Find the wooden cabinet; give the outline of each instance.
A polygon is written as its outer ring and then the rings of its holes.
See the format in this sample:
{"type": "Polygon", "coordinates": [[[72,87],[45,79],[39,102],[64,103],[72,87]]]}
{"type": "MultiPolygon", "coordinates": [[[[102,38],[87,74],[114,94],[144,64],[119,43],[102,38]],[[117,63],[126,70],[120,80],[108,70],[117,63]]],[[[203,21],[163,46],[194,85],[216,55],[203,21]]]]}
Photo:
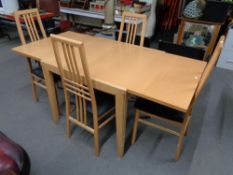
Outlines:
{"type": "Polygon", "coordinates": [[[55,14],[57,16],[59,16],[60,12],[59,11],[59,4],[58,0],[40,0],[39,3],[40,3],[39,6],[40,4],[40,9],[45,10],[49,12],[51,12],[55,14]]]}
{"type": "Polygon", "coordinates": [[[192,47],[200,47],[205,49],[205,54],[204,59],[208,58],[211,55],[215,45],[222,23],[213,22],[200,20],[194,19],[183,18],[182,16],[181,21],[179,27],[177,39],[177,44],[180,44],[192,47]],[[193,44],[190,42],[193,42],[198,39],[201,40],[198,44],[193,44]],[[190,40],[189,44],[188,42],[187,44],[186,40],[190,40]],[[192,37],[187,37],[187,35],[191,36],[192,37]],[[186,29],[189,28],[188,30],[186,29]]]}

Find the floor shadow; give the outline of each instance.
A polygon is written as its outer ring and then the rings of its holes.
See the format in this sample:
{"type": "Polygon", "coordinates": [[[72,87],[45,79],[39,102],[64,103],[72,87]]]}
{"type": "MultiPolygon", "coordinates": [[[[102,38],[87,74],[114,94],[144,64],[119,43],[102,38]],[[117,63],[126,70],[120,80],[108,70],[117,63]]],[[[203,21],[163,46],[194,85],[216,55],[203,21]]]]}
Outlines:
{"type": "Polygon", "coordinates": [[[102,130],[101,129],[99,133],[100,135],[100,146],[102,147],[110,138],[111,137],[113,136],[116,130],[115,127],[115,121],[111,121],[111,123],[106,126],[102,130]]]}
{"type": "MultiPolygon", "coordinates": [[[[127,127],[125,128],[129,128],[126,136],[125,143],[125,154],[126,154],[132,144],[131,143],[132,136],[133,120],[129,120],[127,123],[127,127]]],[[[141,125],[138,127],[136,140],[137,142],[137,139],[141,136],[145,129],[145,126],[143,125],[141,125]]]]}
{"type": "Polygon", "coordinates": [[[152,148],[148,153],[149,158],[150,157],[153,156],[154,152],[156,152],[157,149],[160,143],[163,138],[163,134],[161,133],[159,133],[157,138],[155,140],[153,137],[154,141],[152,148]]]}

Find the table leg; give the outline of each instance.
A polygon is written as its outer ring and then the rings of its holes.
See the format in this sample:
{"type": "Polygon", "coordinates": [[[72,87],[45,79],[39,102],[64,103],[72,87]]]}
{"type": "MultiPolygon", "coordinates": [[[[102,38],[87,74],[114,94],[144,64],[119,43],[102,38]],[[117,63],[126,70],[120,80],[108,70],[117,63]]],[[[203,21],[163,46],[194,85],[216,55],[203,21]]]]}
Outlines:
{"type": "Polygon", "coordinates": [[[127,115],[127,99],[126,92],[122,93],[120,93],[115,96],[116,110],[116,130],[117,148],[117,152],[118,156],[123,157],[124,153],[125,141],[126,121],[127,115]]]}
{"type": "Polygon", "coordinates": [[[52,118],[55,123],[57,123],[59,120],[59,110],[57,104],[58,104],[57,102],[57,98],[56,93],[55,86],[53,78],[53,73],[47,69],[47,66],[42,63],[42,67],[44,76],[47,89],[48,97],[50,105],[52,112],[52,118]]]}

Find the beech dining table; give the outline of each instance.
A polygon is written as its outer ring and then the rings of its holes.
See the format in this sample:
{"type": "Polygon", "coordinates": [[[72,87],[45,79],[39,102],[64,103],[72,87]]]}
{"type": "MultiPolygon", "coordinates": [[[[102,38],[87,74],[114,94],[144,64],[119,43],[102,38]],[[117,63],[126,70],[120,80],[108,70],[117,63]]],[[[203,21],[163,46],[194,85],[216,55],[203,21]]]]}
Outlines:
{"type": "MultiPolygon", "coordinates": [[[[193,97],[201,76],[206,66],[206,62],[172,54],[167,53],[163,51],[138,46],[99,37],[72,32],[67,32],[59,34],[65,37],[84,42],[87,61],[93,83],[95,88],[104,92],[111,94],[115,96],[116,128],[116,144],[118,156],[122,157],[124,153],[126,127],[127,111],[127,106],[128,94],[130,94],[141,97],[180,111],[185,113],[188,109],[193,97]]],[[[49,101],[51,108],[53,121],[58,122],[60,117],[57,104],[57,100],[53,78],[53,74],[59,74],[58,68],[52,46],[51,40],[48,36],[48,38],[17,47],[12,49],[13,51],[41,62],[46,83],[49,101]]]]}

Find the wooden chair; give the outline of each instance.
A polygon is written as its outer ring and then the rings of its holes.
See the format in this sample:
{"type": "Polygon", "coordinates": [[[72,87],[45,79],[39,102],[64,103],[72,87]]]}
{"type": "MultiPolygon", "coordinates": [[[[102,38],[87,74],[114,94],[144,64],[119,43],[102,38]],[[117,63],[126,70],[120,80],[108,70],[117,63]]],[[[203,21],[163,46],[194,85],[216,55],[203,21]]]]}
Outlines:
{"type": "Polygon", "coordinates": [[[118,41],[122,41],[123,39],[123,32],[126,20],[127,20],[126,33],[126,38],[125,42],[131,44],[135,44],[136,37],[138,29],[139,28],[138,25],[140,21],[142,22],[142,26],[140,36],[141,34],[140,42],[140,46],[144,46],[144,39],[146,27],[147,19],[146,15],[133,13],[128,12],[124,12],[122,16],[122,17],[119,34],[118,39],[118,41]]]}
{"type": "Polygon", "coordinates": [[[136,111],[134,124],[132,138],[132,144],[134,144],[136,139],[138,124],[139,123],[145,124],[156,128],[166,132],[174,135],[178,137],[178,142],[176,150],[176,160],[178,160],[180,156],[182,146],[184,137],[186,133],[190,122],[193,104],[203,87],[205,83],[213,69],[217,61],[224,43],[225,38],[226,37],[222,36],[216,47],[212,56],[203,73],[198,85],[191,103],[186,113],[184,114],[174,109],[169,108],[164,106],[150,101],[145,99],[140,98],[136,101],[135,105],[136,111]],[[140,117],[141,114],[151,117],[150,118],[149,120],[157,119],[180,129],[179,131],[166,127],[144,118],[140,117]]]}
{"type": "Polygon", "coordinates": [[[40,38],[46,38],[47,36],[41,20],[38,9],[30,9],[28,10],[20,10],[15,12],[15,19],[19,35],[20,39],[22,44],[26,44],[26,40],[24,35],[21,23],[25,24],[27,32],[28,32],[30,39],[31,43],[32,42],[42,39],[40,38]],[[39,25],[37,29],[37,23],[39,25]],[[38,30],[39,28],[40,32],[38,32],[38,30]]]}
{"type": "Polygon", "coordinates": [[[202,48],[198,48],[185,46],[161,40],[159,40],[159,44],[158,49],[160,50],[164,50],[166,52],[183,56],[188,57],[199,60],[203,60],[205,54],[205,50],[202,48]]]}
{"type": "MultiPolygon", "coordinates": [[[[31,9],[27,10],[23,10],[17,11],[15,13],[15,19],[18,32],[21,43],[23,45],[27,43],[24,35],[22,25],[24,25],[29,36],[30,42],[33,42],[41,39],[42,38],[46,38],[47,36],[42,23],[39,13],[37,9],[31,9]]],[[[36,64],[33,64],[33,61],[29,58],[27,58],[32,84],[32,94],[35,101],[38,101],[38,98],[36,90],[36,86],[38,86],[44,89],[47,89],[44,78],[42,69],[39,62],[37,60],[36,64]],[[36,66],[34,65],[39,64],[36,66]]],[[[60,78],[56,77],[55,77],[56,82],[60,78]]]]}
{"type": "Polygon", "coordinates": [[[72,123],[84,129],[94,135],[95,152],[98,157],[100,151],[99,144],[99,130],[111,121],[115,117],[114,108],[114,96],[103,93],[99,91],[93,89],[93,82],[92,82],[87,62],[84,48],[84,44],[82,42],[63,37],[61,36],[51,35],[52,42],[55,55],[56,59],[59,69],[63,84],[66,104],[66,118],[67,134],[69,138],[71,134],[71,123],[72,123]],[[75,104],[76,112],[72,112],[71,107],[71,99],[73,95],[75,98],[75,104]],[[88,114],[92,114],[92,119],[88,121],[88,114]]]}

